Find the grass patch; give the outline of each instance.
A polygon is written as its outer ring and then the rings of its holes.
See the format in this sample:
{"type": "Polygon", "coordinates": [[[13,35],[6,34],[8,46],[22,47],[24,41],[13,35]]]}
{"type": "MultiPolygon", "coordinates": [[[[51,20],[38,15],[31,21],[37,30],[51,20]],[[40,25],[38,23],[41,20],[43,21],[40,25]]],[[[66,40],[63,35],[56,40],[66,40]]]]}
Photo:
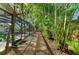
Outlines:
{"type": "Polygon", "coordinates": [[[69,40],[66,41],[66,42],[70,48],[74,50],[75,53],[79,54],[79,41],[69,40]]]}
{"type": "Polygon", "coordinates": [[[5,51],[1,51],[3,52],[0,52],[0,55],[6,55],[5,51]]]}

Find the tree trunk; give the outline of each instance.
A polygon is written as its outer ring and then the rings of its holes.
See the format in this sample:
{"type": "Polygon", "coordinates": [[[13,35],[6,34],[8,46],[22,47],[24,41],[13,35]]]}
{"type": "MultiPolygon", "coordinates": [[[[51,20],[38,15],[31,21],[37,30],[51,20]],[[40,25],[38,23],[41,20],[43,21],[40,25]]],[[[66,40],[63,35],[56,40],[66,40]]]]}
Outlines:
{"type": "Polygon", "coordinates": [[[61,44],[61,49],[63,50],[65,46],[65,44],[66,34],[65,30],[66,32],[66,23],[67,19],[66,10],[66,4],[65,7],[65,14],[64,23],[63,30],[64,28],[63,35],[63,40],[61,44]]]}
{"type": "Polygon", "coordinates": [[[57,12],[56,8],[57,10],[56,5],[55,3],[55,8],[54,15],[55,17],[54,24],[56,27],[57,16],[57,12]]]}
{"type": "Polygon", "coordinates": [[[14,10],[12,15],[11,26],[11,37],[12,43],[12,47],[14,47],[15,43],[14,44],[15,38],[15,31],[14,33],[15,22],[16,16],[15,18],[16,14],[15,11],[15,7],[14,5],[14,10]]]}

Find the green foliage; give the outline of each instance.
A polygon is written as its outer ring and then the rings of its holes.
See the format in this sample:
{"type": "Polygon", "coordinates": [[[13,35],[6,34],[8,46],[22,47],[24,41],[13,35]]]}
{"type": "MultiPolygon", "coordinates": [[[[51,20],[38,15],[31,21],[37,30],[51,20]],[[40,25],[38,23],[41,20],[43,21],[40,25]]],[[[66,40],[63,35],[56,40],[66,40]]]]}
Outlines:
{"type": "MultiPolygon", "coordinates": [[[[55,4],[57,3],[53,4],[47,4],[37,3],[39,4],[33,3],[35,4],[24,4],[23,3],[24,7],[23,9],[25,10],[22,10],[21,11],[21,7],[22,9],[21,4],[16,4],[16,5],[19,9],[19,11],[17,12],[22,13],[22,11],[24,11],[25,15],[25,19],[29,20],[29,18],[33,19],[31,20],[33,25],[37,28],[42,30],[42,31],[44,35],[44,36],[48,37],[49,36],[48,31],[48,30],[51,31],[56,42],[59,44],[59,41],[65,41],[63,42],[64,44],[66,40],[68,40],[70,35],[68,34],[71,32],[76,28],[76,23],[75,25],[72,21],[72,17],[76,9],[79,8],[79,4],[77,4],[73,3],[75,4],[65,3],[61,4],[63,3],[55,4]]],[[[67,41],[68,45],[74,48],[74,50],[78,52],[79,50],[77,49],[78,47],[77,46],[79,45],[78,42],[72,41],[68,41],[68,43],[67,41]]]]}
{"type": "Polygon", "coordinates": [[[69,48],[71,48],[75,53],[79,54],[79,42],[77,41],[71,40],[67,40],[66,43],[68,44],[69,48]]]}
{"type": "Polygon", "coordinates": [[[0,33],[0,41],[2,41],[5,37],[5,33],[1,32],[0,33]]]}
{"type": "Polygon", "coordinates": [[[5,51],[1,51],[3,52],[0,52],[0,55],[6,55],[5,51]]]}

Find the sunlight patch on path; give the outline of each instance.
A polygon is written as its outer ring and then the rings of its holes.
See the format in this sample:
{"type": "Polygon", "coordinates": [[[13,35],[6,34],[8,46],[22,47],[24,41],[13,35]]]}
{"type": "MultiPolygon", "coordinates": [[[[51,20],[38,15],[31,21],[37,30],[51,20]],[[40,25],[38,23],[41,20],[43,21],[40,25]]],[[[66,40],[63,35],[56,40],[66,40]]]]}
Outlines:
{"type": "Polygon", "coordinates": [[[5,50],[6,42],[0,42],[0,52],[5,50]]]}

